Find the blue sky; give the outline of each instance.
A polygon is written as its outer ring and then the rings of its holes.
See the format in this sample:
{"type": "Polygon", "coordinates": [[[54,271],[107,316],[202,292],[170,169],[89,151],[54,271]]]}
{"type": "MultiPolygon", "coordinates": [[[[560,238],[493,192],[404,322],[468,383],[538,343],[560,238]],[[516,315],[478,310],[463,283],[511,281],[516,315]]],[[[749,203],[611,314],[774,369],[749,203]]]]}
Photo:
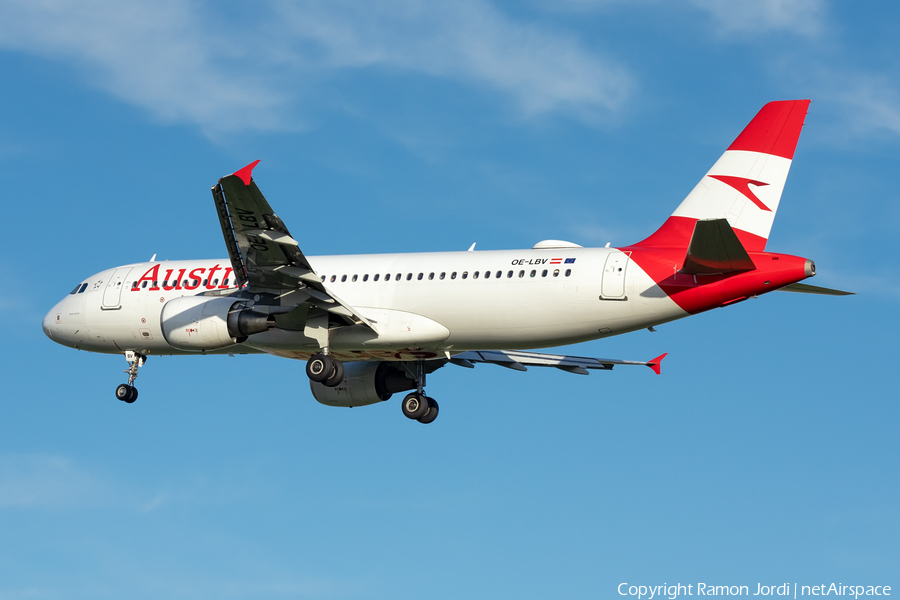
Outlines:
{"type": "Polygon", "coordinates": [[[900,587],[900,527],[896,381],[900,219],[895,180],[900,144],[900,62],[894,4],[769,0],[745,3],[590,0],[432,3],[418,0],[227,4],[181,0],[69,3],[0,1],[0,164],[6,188],[5,332],[0,358],[0,598],[614,598],[618,583],[809,584],[837,582],[900,587]],[[140,373],[140,400],[130,407],[112,397],[126,363],[121,357],[75,352],[46,340],[39,320],[78,280],[110,266],[149,259],[212,258],[226,255],[208,189],[219,177],[260,158],[255,178],[306,254],[520,248],[550,237],[590,245],[634,243],[660,225],[765,101],[813,99],[768,248],[814,258],[819,274],[812,283],[860,292],[846,299],[778,293],[657,328],[566,349],[576,355],[644,359],[669,351],[662,376],[627,368],[582,377],[555,371],[444,367],[429,379],[429,393],[441,401],[441,417],[428,428],[403,419],[397,401],[351,410],[322,407],[310,396],[302,364],[264,356],[153,358],[140,373]]]}

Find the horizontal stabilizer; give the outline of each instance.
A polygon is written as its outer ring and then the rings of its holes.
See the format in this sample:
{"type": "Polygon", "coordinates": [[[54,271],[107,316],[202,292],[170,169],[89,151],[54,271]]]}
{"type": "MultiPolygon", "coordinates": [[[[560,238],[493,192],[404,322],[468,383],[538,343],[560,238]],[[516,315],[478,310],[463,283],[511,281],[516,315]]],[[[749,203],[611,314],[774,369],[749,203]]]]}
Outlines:
{"type": "Polygon", "coordinates": [[[750,271],[756,268],[734,231],[725,218],[696,221],[681,273],[699,275],[750,271]]]}
{"type": "Polygon", "coordinates": [[[824,295],[838,296],[855,295],[855,293],[805,284],[801,283],[794,283],[781,288],[778,291],[824,295]]]}

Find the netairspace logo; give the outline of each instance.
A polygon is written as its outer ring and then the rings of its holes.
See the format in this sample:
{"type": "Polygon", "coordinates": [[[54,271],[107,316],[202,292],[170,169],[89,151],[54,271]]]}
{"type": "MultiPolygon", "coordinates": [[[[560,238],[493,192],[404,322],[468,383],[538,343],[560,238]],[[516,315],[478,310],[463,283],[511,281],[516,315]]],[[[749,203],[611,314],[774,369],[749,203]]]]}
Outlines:
{"type": "Polygon", "coordinates": [[[771,585],[757,583],[752,593],[749,585],[712,585],[707,583],[662,585],[651,586],[643,585],[631,585],[626,582],[618,585],[618,593],[622,596],[633,596],[640,600],[653,600],[654,598],[674,600],[680,596],[776,596],[797,598],[801,596],[841,596],[857,598],[867,596],[890,596],[892,587],[883,585],[872,586],[835,584],[803,585],[786,583],[771,585]]]}

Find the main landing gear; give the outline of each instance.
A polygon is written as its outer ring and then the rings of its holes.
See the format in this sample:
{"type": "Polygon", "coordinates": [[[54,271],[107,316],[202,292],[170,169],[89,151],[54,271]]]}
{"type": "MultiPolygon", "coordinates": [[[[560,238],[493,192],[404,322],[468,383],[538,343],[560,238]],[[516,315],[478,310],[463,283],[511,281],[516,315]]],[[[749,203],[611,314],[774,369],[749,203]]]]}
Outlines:
{"type": "Polygon", "coordinates": [[[404,364],[404,368],[416,383],[417,390],[405,396],[401,405],[401,409],[403,413],[407,418],[419,421],[420,423],[427,424],[431,423],[437,418],[439,410],[438,404],[433,398],[426,396],[424,392],[425,380],[425,372],[424,361],[420,360],[415,362],[415,372],[404,364]]]}
{"type": "Polygon", "coordinates": [[[344,367],[342,362],[325,353],[319,353],[312,356],[309,360],[306,367],[306,372],[310,380],[321,383],[328,387],[335,387],[343,381],[344,373],[344,367]]]}
{"type": "Polygon", "coordinates": [[[439,409],[438,404],[434,399],[419,392],[414,392],[407,395],[403,400],[401,407],[403,414],[407,417],[425,424],[431,423],[437,418],[439,409]]]}
{"type": "Polygon", "coordinates": [[[129,368],[124,371],[128,376],[128,383],[119,385],[116,389],[116,398],[127,403],[133,403],[138,397],[138,391],[133,384],[138,375],[138,369],[146,363],[147,357],[138,353],[127,351],[125,357],[129,364],[129,368]]]}

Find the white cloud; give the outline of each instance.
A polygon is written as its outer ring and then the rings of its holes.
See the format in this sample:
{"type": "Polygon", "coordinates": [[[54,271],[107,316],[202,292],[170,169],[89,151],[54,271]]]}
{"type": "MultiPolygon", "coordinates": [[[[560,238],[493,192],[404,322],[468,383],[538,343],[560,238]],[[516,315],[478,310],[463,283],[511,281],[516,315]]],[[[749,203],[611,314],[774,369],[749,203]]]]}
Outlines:
{"type": "Polygon", "coordinates": [[[801,95],[813,99],[809,114],[816,116],[817,122],[816,128],[804,132],[804,136],[814,137],[828,144],[843,146],[863,140],[900,137],[900,87],[890,69],[880,73],[846,64],[806,59],[808,60],[783,61],[773,68],[773,78],[784,81],[797,97],[801,95]]]}
{"type": "Polygon", "coordinates": [[[420,0],[305,2],[255,4],[240,15],[230,14],[215,4],[205,5],[183,0],[123,2],[100,0],[72,3],[61,0],[11,0],[0,5],[0,48],[35,54],[77,66],[94,85],[127,102],[147,110],[165,122],[192,123],[211,133],[244,129],[264,130],[302,127],[302,104],[313,100],[329,80],[348,70],[371,69],[438,77],[498,92],[511,99],[525,117],[560,111],[589,121],[619,108],[630,93],[632,80],[624,68],[587,50],[569,36],[534,24],[516,22],[483,0],[466,0],[445,4],[420,0]]]}
{"type": "Polygon", "coordinates": [[[867,75],[855,74],[830,87],[830,91],[825,93],[837,103],[843,106],[853,132],[859,135],[881,132],[900,136],[900,93],[893,79],[883,75],[867,75]]]}
{"type": "Polygon", "coordinates": [[[276,126],[276,111],[286,99],[246,69],[226,69],[228,59],[241,59],[242,49],[229,44],[215,23],[204,22],[189,3],[178,0],[121,3],[110,0],[90,0],[76,4],[57,0],[12,0],[0,6],[0,20],[5,24],[0,33],[0,47],[31,53],[74,64],[85,73],[93,84],[121,99],[146,109],[167,122],[193,122],[205,127],[217,125],[225,129],[240,127],[264,128],[276,126]]]}
{"type": "Polygon", "coordinates": [[[756,0],[752,2],[729,2],[718,0],[689,0],[694,6],[709,13],[712,17],[719,34],[735,33],[756,34],[774,31],[786,31],[809,36],[819,33],[823,25],[823,17],[824,9],[822,0],[756,0]]]}
{"type": "Polygon", "coordinates": [[[470,81],[510,94],[528,115],[558,110],[569,110],[588,115],[596,110],[616,110],[628,95],[632,80],[624,69],[587,51],[568,36],[512,21],[487,3],[477,0],[463,0],[452,3],[429,3],[416,0],[401,0],[385,3],[368,3],[346,0],[320,3],[282,3],[277,6],[289,33],[284,39],[295,41],[294,50],[301,61],[309,52],[302,44],[313,43],[324,53],[322,62],[332,68],[359,68],[377,66],[463,81],[470,81]]]}
{"type": "Polygon", "coordinates": [[[756,0],[752,2],[730,2],[722,0],[690,0],[679,2],[668,0],[532,0],[533,4],[546,11],[553,12],[565,11],[588,12],[633,10],[637,7],[644,11],[677,11],[692,7],[708,13],[712,18],[715,32],[720,35],[738,33],[754,35],[778,31],[787,31],[806,36],[820,33],[824,24],[824,0],[756,0]]]}

